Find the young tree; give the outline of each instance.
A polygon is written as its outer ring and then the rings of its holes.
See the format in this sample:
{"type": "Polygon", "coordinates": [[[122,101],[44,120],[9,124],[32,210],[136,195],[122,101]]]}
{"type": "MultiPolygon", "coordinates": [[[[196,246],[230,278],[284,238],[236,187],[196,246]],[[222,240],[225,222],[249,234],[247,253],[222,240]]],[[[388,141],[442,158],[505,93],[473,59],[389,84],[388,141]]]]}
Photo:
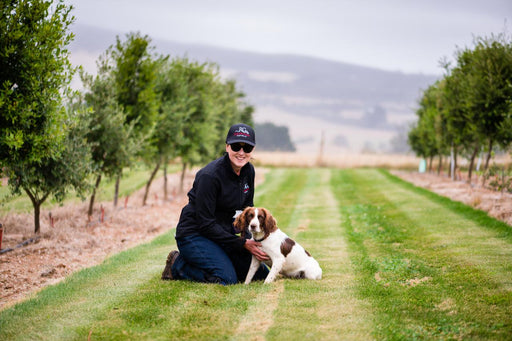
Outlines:
{"type": "Polygon", "coordinates": [[[183,68],[181,68],[187,86],[189,114],[185,118],[183,128],[183,138],[178,147],[178,154],[181,158],[183,163],[180,190],[183,190],[183,179],[187,166],[207,162],[216,157],[224,150],[226,132],[231,125],[238,122],[252,124],[252,116],[253,108],[242,101],[245,95],[236,89],[236,83],[231,80],[224,82],[220,79],[217,65],[209,63],[200,64],[183,59],[183,68]]]}
{"type": "MultiPolygon", "coordinates": [[[[143,155],[147,152],[144,149],[148,146],[146,143],[151,134],[154,127],[158,111],[158,99],[155,90],[155,84],[159,61],[155,59],[151,53],[153,49],[150,45],[151,39],[147,36],[141,36],[140,33],[129,33],[123,43],[118,36],[115,44],[110,47],[107,52],[113,64],[112,69],[117,101],[122,110],[126,115],[125,124],[129,125],[133,125],[133,137],[135,141],[134,145],[139,146],[139,155],[143,155]]],[[[114,206],[117,206],[117,202],[119,190],[119,183],[122,173],[122,169],[117,176],[114,202],[114,206]]]]}
{"type": "Polygon", "coordinates": [[[91,172],[90,149],[85,136],[89,128],[88,117],[79,112],[75,112],[71,109],[68,113],[68,117],[64,123],[67,128],[65,137],[62,142],[59,154],[52,156],[45,156],[34,163],[24,162],[14,165],[10,165],[7,169],[7,174],[9,178],[9,184],[14,194],[20,194],[22,189],[31,200],[34,208],[34,233],[40,233],[40,213],[41,205],[52,195],[58,202],[62,202],[69,190],[73,189],[82,199],[89,188],[88,177],[91,172]]]}
{"type": "Polygon", "coordinates": [[[439,123],[441,114],[440,109],[440,103],[438,98],[439,88],[437,83],[426,89],[422,98],[419,103],[419,108],[416,113],[419,117],[415,132],[409,137],[414,140],[414,133],[419,139],[416,143],[420,143],[422,147],[415,146],[413,150],[416,150],[420,149],[422,157],[429,159],[429,171],[432,171],[433,157],[441,155],[441,142],[439,141],[441,138],[439,128],[439,123]]]}
{"type": "Polygon", "coordinates": [[[510,118],[512,106],[511,100],[512,96],[512,42],[503,34],[487,38],[477,38],[474,50],[463,52],[470,56],[470,67],[468,73],[468,80],[469,84],[468,91],[467,106],[475,113],[477,134],[487,141],[487,156],[484,169],[487,169],[493,148],[496,144],[505,148],[511,143],[511,134],[507,119],[510,118]]]}
{"type": "Polygon", "coordinates": [[[59,122],[65,118],[64,109],[61,103],[61,90],[70,80],[72,69],[68,59],[68,52],[65,48],[72,38],[72,34],[66,31],[73,19],[70,15],[71,8],[59,2],[52,13],[50,13],[51,1],[10,1],[1,5],[0,36],[0,128],[0,160],[4,166],[26,160],[36,161],[44,156],[59,153],[60,144],[66,133],[59,128],[59,122]]]}
{"type": "MultiPolygon", "coordinates": [[[[457,160],[459,153],[466,151],[472,151],[480,146],[480,141],[476,132],[475,116],[473,111],[466,105],[467,101],[468,81],[468,64],[461,63],[459,58],[459,64],[444,78],[442,98],[443,104],[443,119],[446,123],[447,139],[451,149],[452,158],[451,162],[454,172],[457,168],[457,160]]],[[[451,172],[452,179],[457,179],[456,174],[451,172]]]]}
{"type": "Polygon", "coordinates": [[[0,8],[0,95],[0,166],[9,178],[9,183],[13,192],[25,191],[34,204],[35,232],[40,232],[39,215],[40,205],[52,194],[61,199],[69,185],[81,186],[84,179],[79,179],[83,174],[75,169],[75,173],[66,171],[68,166],[77,167],[73,162],[73,145],[82,141],[69,134],[75,126],[74,118],[65,111],[61,95],[65,93],[73,72],[68,56],[67,47],[73,36],[67,29],[74,19],[70,14],[73,7],[65,5],[63,1],[19,0],[3,2],[0,8]]]}
{"type": "Polygon", "coordinates": [[[187,81],[183,76],[183,72],[181,71],[183,60],[177,59],[171,62],[168,60],[162,60],[156,83],[156,90],[159,100],[158,114],[154,131],[150,141],[152,148],[148,148],[144,158],[147,164],[154,168],[147,183],[143,200],[143,205],[145,205],[148,197],[149,189],[159,169],[163,164],[164,170],[164,200],[167,200],[167,165],[170,160],[176,157],[178,153],[178,147],[183,138],[183,125],[186,119],[191,113],[190,99],[187,87],[187,81]]]}
{"type": "MultiPolygon", "coordinates": [[[[470,183],[476,157],[481,150],[486,148],[488,153],[485,164],[486,170],[495,145],[505,150],[512,144],[512,65],[512,40],[503,33],[489,38],[476,38],[474,49],[457,50],[457,65],[452,69],[447,63],[445,67],[447,74],[438,84],[438,90],[436,94],[438,111],[442,114],[435,117],[435,130],[439,141],[438,148],[441,153],[445,153],[446,146],[450,145],[452,157],[452,169],[456,168],[458,153],[468,157],[469,161],[468,178],[470,183]]],[[[410,142],[416,148],[424,152],[425,145],[421,141],[421,128],[419,124],[410,131],[410,142]]],[[[428,97],[427,90],[423,97],[428,97]]],[[[456,176],[452,173],[452,179],[456,176]]]]}
{"type": "Polygon", "coordinates": [[[182,159],[182,171],[180,183],[180,191],[183,191],[183,183],[185,172],[188,166],[197,164],[211,159],[215,152],[214,143],[218,133],[214,125],[212,106],[213,98],[211,90],[213,80],[216,76],[215,69],[215,65],[206,63],[190,62],[187,58],[182,58],[174,65],[177,78],[183,82],[184,90],[183,96],[186,98],[184,110],[187,114],[183,119],[182,137],[177,148],[177,155],[182,159]]]}
{"type": "Polygon", "coordinates": [[[130,137],[133,130],[133,124],[125,124],[125,116],[117,102],[113,81],[106,55],[103,55],[98,62],[98,72],[95,77],[82,73],[81,78],[86,90],[81,104],[90,110],[90,120],[89,129],[86,136],[92,150],[92,158],[94,173],[96,178],[90,200],[88,212],[89,218],[93,213],[95,197],[103,176],[112,178],[121,172],[123,168],[129,165],[134,154],[134,140],[130,137]]]}

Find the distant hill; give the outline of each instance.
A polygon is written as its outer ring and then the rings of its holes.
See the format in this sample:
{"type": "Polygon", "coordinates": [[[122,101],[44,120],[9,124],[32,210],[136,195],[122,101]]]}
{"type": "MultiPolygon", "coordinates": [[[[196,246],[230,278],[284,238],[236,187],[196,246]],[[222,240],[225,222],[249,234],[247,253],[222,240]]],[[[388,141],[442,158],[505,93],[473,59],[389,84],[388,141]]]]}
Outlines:
{"type": "MultiPolygon", "coordinates": [[[[437,77],[433,75],[407,74],[382,70],[316,58],[295,55],[277,54],[265,54],[227,49],[204,45],[186,44],[154,39],[153,43],[159,53],[182,57],[186,55],[193,60],[214,62],[220,66],[221,73],[224,77],[235,78],[240,87],[247,95],[248,101],[256,107],[255,120],[260,123],[268,121],[278,125],[289,127],[291,139],[295,142],[298,151],[316,151],[322,131],[325,132],[326,146],[355,150],[370,149],[377,151],[389,148],[389,141],[398,130],[414,118],[414,109],[422,90],[434,82],[437,77]],[[336,141],[345,141],[341,146],[336,141]]],[[[95,72],[95,61],[98,55],[115,42],[115,35],[123,37],[125,33],[107,31],[90,27],[75,25],[72,29],[76,37],[70,47],[74,63],[82,64],[88,72],[95,72]]]]}

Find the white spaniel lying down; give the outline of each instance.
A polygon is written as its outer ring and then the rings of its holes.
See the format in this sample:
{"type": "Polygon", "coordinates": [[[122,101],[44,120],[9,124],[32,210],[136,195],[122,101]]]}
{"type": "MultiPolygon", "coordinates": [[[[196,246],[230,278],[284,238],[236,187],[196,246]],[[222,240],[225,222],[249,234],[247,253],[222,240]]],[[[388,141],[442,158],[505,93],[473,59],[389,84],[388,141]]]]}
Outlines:
{"type": "MultiPolygon", "coordinates": [[[[234,225],[244,235],[247,229],[252,235],[252,239],[262,244],[261,248],[270,258],[272,263],[270,271],[264,283],[269,283],[273,282],[279,273],[287,277],[294,278],[321,279],[322,271],[318,263],[304,248],[289,237],[277,227],[277,222],[268,210],[264,208],[247,207],[235,220],[234,225]]],[[[260,261],[253,255],[251,264],[244,284],[249,284],[260,265],[260,261]]]]}

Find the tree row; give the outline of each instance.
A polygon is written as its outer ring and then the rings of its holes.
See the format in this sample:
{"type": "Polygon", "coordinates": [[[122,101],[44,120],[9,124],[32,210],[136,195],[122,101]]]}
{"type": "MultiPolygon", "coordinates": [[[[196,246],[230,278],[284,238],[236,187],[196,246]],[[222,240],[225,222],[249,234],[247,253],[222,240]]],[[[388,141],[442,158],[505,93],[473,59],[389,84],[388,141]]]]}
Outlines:
{"type": "Polygon", "coordinates": [[[33,203],[35,232],[40,232],[40,206],[50,195],[61,201],[71,189],[83,198],[90,196],[88,215],[92,215],[96,191],[103,177],[116,178],[117,186],[113,205],[117,205],[119,182],[123,171],[141,159],[153,170],[146,186],[145,203],[151,183],[160,168],[165,168],[171,159],[181,159],[184,172],[189,166],[205,162],[221,154],[223,150],[225,135],[230,125],[237,122],[252,124],[253,107],[246,103],[234,80],[225,80],[220,77],[217,64],[192,61],[186,58],[157,55],[149,37],[136,33],[128,33],[123,39],[119,37],[97,60],[97,72],[93,76],[73,67],[69,61],[68,45],[73,38],[73,33],[67,30],[73,21],[72,8],[61,1],[9,1],[1,7],[0,67],[0,175],[9,178],[9,187],[13,194],[26,193],[33,203]],[[71,91],[68,84],[77,72],[83,83],[84,91],[71,91]]]}
{"type": "Polygon", "coordinates": [[[498,151],[509,152],[512,139],[512,46],[511,39],[505,34],[474,38],[473,48],[457,49],[456,54],[456,64],[453,66],[445,62],[443,66],[446,71],[444,77],[430,86],[423,92],[417,111],[417,121],[411,128],[408,134],[408,143],[417,155],[429,160],[431,170],[433,158],[438,158],[438,172],[440,172],[444,159],[449,157],[451,177],[455,180],[460,156],[469,160],[468,173],[468,181],[471,182],[472,173],[476,166],[476,157],[482,157],[485,161],[483,166],[484,170],[488,169],[491,157],[498,151]]]}

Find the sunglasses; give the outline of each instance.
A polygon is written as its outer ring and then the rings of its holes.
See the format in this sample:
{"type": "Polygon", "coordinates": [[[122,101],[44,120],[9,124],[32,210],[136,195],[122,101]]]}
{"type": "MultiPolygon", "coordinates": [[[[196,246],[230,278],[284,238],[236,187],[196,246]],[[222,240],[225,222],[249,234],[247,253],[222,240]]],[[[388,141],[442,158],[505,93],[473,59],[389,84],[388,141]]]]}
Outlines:
{"type": "Polygon", "coordinates": [[[234,144],[230,144],[231,148],[234,152],[238,152],[239,150],[243,148],[243,151],[246,153],[251,153],[254,147],[254,146],[247,144],[242,145],[241,143],[232,143],[234,144]]]}

